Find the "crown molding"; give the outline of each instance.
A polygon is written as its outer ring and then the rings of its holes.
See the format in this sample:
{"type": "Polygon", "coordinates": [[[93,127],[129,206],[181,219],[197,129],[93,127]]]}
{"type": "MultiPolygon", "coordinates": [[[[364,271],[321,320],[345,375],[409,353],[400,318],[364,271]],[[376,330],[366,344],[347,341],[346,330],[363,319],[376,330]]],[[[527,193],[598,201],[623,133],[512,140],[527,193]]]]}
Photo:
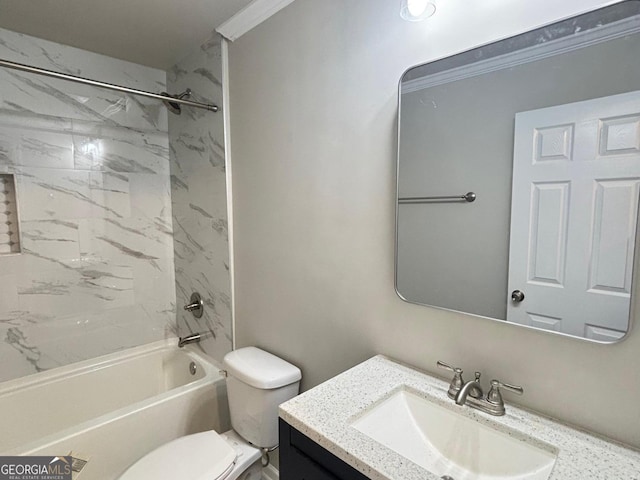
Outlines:
{"type": "Polygon", "coordinates": [[[255,0],[248,5],[215,30],[229,41],[234,41],[241,36],[258,25],[263,22],[294,1],[295,0],[255,0]]]}
{"type": "Polygon", "coordinates": [[[401,94],[405,94],[483,74],[512,67],[583,48],[589,46],[640,32],[640,24],[637,17],[632,17],[595,29],[539,44],[496,57],[436,73],[401,83],[401,94]]]}

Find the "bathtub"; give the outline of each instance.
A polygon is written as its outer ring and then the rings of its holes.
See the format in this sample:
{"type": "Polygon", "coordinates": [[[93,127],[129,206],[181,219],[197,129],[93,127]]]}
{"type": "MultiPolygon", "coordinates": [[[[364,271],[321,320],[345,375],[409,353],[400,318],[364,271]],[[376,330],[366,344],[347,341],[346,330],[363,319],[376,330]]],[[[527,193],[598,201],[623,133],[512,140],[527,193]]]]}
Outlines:
{"type": "Polygon", "coordinates": [[[74,457],[89,460],[78,476],[79,480],[115,480],[129,465],[148,452],[164,443],[183,435],[211,429],[221,432],[229,429],[229,417],[225,381],[217,366],[190,347],[178,349],[176,338],[151,344],[0,384],[0,455],[66,455],[72,451],[74,457]],[[192,362],[196,368],[192,374],[192,362]]]}

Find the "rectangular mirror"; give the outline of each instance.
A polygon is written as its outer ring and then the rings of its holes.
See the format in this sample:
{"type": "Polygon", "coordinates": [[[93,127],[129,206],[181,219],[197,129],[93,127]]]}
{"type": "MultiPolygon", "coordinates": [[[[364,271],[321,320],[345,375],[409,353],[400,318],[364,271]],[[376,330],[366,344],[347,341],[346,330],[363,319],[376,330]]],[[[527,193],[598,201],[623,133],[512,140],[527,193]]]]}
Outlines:
{"type": "Polygon", "coordinates": [[[628,0],[459,54],[409,69],[400,81],[397,229],[396,248],[396,290],[405,301],[438,307],[601,342],[617,342],[629,331],[634,258],[638,235],[638,204],[640,189],[640,0],[628,0]]]}

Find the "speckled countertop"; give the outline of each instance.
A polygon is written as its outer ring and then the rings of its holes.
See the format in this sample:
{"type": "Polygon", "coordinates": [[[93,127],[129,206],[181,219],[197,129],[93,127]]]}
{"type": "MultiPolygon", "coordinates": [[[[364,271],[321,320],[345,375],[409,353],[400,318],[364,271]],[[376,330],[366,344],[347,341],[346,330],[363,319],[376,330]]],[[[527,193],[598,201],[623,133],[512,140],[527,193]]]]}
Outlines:
{"type": "Polygon", "coordinates": [[[511,434],[521,434],[558,450],[558,456],[550,478],[556,480],[587,480],[596,479],[619,480],[640,480],[640,452],[599,438],[507,403],[505,416],[494,417],[468,407],[458,408],[447,396],[448,383],[425,374],[380,355],[368,360],[281,405],[280,417],[320,445],[373,480],[409,480],[428,479],[439,480],[439,476],[435,475],[368,437],[349,425],[368,408],[404,388],[475,420],[511,434]]]}

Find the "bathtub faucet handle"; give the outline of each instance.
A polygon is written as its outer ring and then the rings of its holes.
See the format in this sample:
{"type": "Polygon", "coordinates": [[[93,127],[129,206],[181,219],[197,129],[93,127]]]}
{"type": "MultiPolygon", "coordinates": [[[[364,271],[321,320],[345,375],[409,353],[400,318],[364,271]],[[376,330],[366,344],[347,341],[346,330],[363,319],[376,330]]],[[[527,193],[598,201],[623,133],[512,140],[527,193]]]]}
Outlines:
{"type": "Polygon", "coordinates": [[[189,311],[197,318],[202,318],[204,303],[199,293],[195,292],[190,296],[190,303],[184,306],[184,310],[189,311]]]}

